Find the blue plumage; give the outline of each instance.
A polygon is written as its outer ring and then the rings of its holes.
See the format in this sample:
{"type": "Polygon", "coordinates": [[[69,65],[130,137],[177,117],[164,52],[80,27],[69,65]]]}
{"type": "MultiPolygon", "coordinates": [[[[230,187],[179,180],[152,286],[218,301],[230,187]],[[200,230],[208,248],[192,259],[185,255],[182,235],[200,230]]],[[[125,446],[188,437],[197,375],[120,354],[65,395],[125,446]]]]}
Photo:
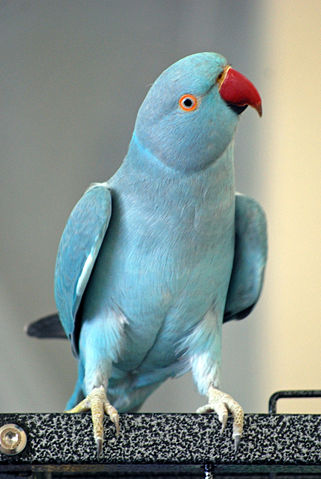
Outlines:
{"type": "MultiPolygon", "coordinates": [[[[72,212],[62,237],[58,252],[55,279],[55,295],[60,318],[79,360],[79,377],[68,408],[102,386],[111,404],[120,411],[137,410],[149,394],[166,379],[191,369],[200,394],[209,394],[209,388],[216,388],[219,384],[222,321],[244,317],[255,305],[261,290],[266,257],[266,228],[264,214],[255,200],[235,194],[233,156],[233,136],[238,120],[237,108],[243,109],[248,103],[258,109],[257,100],[245,99],[240,79],[239,101],[235,100],[234,85],[229,85],[229,67],[223,57],[214,53],[201,53],[184,58],[162,73],[151,88],[138,113],[134,131],[124,163],[108,182],[91,186],[72,212]],[[179,99],[189,97],[183,105],[179,99]],[[219,90],[224,83],[224,93],[219,90]]],[[[220,414],[211,398],[209,404],[220,414]]]]}

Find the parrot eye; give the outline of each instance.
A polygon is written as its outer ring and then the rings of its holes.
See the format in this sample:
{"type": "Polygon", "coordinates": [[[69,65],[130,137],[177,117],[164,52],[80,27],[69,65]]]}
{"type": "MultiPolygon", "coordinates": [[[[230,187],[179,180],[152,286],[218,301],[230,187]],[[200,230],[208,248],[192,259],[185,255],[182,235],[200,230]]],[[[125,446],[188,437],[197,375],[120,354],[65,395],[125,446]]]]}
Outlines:
{"type": "Polygon", "coordinates": [[[190,94],[184,94],[179,100],[179,106],[185,111],[192,111],[196,109],[197,107],[197,99],[194,95],[190,94]]]}

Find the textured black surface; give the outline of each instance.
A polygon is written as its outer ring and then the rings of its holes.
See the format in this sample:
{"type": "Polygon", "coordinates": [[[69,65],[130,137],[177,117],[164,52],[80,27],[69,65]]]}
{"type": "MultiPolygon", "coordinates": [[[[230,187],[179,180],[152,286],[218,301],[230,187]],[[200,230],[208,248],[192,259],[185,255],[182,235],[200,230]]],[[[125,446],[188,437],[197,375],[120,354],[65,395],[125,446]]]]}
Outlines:
{"type": "Polygon", "coordinates": [[[105,417],[105,440],[102,457],[97,462],[90,415],[48,414],[0,414],[0,426],[7,423],[18,423],[26,432],[28,440],[25,450],[19,455],[10,457],[0,453],[0,473],[24,470],[52,471],[56,474],[69,471],[76,473],[100,473],[121,474],[130,473],[144,474],[151,471],[160,474],[173,472],[202,475],[205,463],[217,473],[229,472],[231,474],[237,473],[272,472],[300,472],[321,473],[321,415],[266,415],[250,414],[245,416],[245,427],[244,434],[237,453],[234,452],[232,437],[232,423],[231,419],[224,434],[220,435],[220,425],[215,415],[179,414],[120,414],[121,433],[116,438],[113,424],[105,417]]]}

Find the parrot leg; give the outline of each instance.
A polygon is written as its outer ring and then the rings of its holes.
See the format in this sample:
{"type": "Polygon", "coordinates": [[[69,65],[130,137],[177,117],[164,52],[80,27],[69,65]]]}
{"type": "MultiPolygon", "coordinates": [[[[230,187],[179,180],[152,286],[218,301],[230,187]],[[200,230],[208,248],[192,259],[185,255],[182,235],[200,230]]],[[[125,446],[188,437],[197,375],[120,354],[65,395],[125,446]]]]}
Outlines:
{"type": "Polygon", "coordinates": [[[234,420],[233,425],[233,436],[235,448],[235,452],[237,450],[243,431],[244,413],[242,407],[228,394],[223,392],[211,385],[210,384],[208,391],[208,404],[197,409],[196,413],[206,413],[214,411],[217,413],[219,419],[222,424],[221,432],[223,432],[226,426],[229,411],[231,412],[234,420]]]}
{"type": "Polygon", "coordinates": [[[115,425],[117,436],[119,433],[119,416],[117,411],[110,403],[107,398],[105,390],[103,386],[93,388],[86,398],[73,408],[65,412],[70,413],[79,413],[91,410],[92,417],[94,438],[97,446],[97,457],[99,458],[102,450],[104,431],[103,425],[104,413],[108,414],[111,420],[115,425]]]}

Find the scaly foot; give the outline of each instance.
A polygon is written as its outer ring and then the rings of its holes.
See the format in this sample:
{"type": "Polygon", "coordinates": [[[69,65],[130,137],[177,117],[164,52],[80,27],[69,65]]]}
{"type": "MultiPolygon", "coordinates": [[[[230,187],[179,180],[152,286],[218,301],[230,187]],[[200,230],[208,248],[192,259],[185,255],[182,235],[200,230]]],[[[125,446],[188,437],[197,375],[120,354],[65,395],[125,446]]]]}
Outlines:
{"type": "Polygon", "coordinates": [[[214,411],[217,413],[219,419],[222,425],[221,433],[225,429],[229,411],[231,412],[234,420],[233,423],[233,436],[235,448],[235,452],[237,450],[243,431],[244,413],[242,408],[230,395],[210,386],[208,392],[208,404],[197,409],[196,413],[206,413],[214,411]]]}
{"type": "Polygon", "coordinates": [[[95,388],[88,394],[86,398],[73,408],[65,412],[70,413],[77,413],[91,410],[92,416],[94,438],[97,446],[97,456],[99,459],[102,449],[104,434],[103,423],[104,413],[108,414],[111,420],[115,425],[117,436],[119,432],[119,418],[117,410],[111,405],[107,398],[105,390],[103,386],[95,388]]]}

